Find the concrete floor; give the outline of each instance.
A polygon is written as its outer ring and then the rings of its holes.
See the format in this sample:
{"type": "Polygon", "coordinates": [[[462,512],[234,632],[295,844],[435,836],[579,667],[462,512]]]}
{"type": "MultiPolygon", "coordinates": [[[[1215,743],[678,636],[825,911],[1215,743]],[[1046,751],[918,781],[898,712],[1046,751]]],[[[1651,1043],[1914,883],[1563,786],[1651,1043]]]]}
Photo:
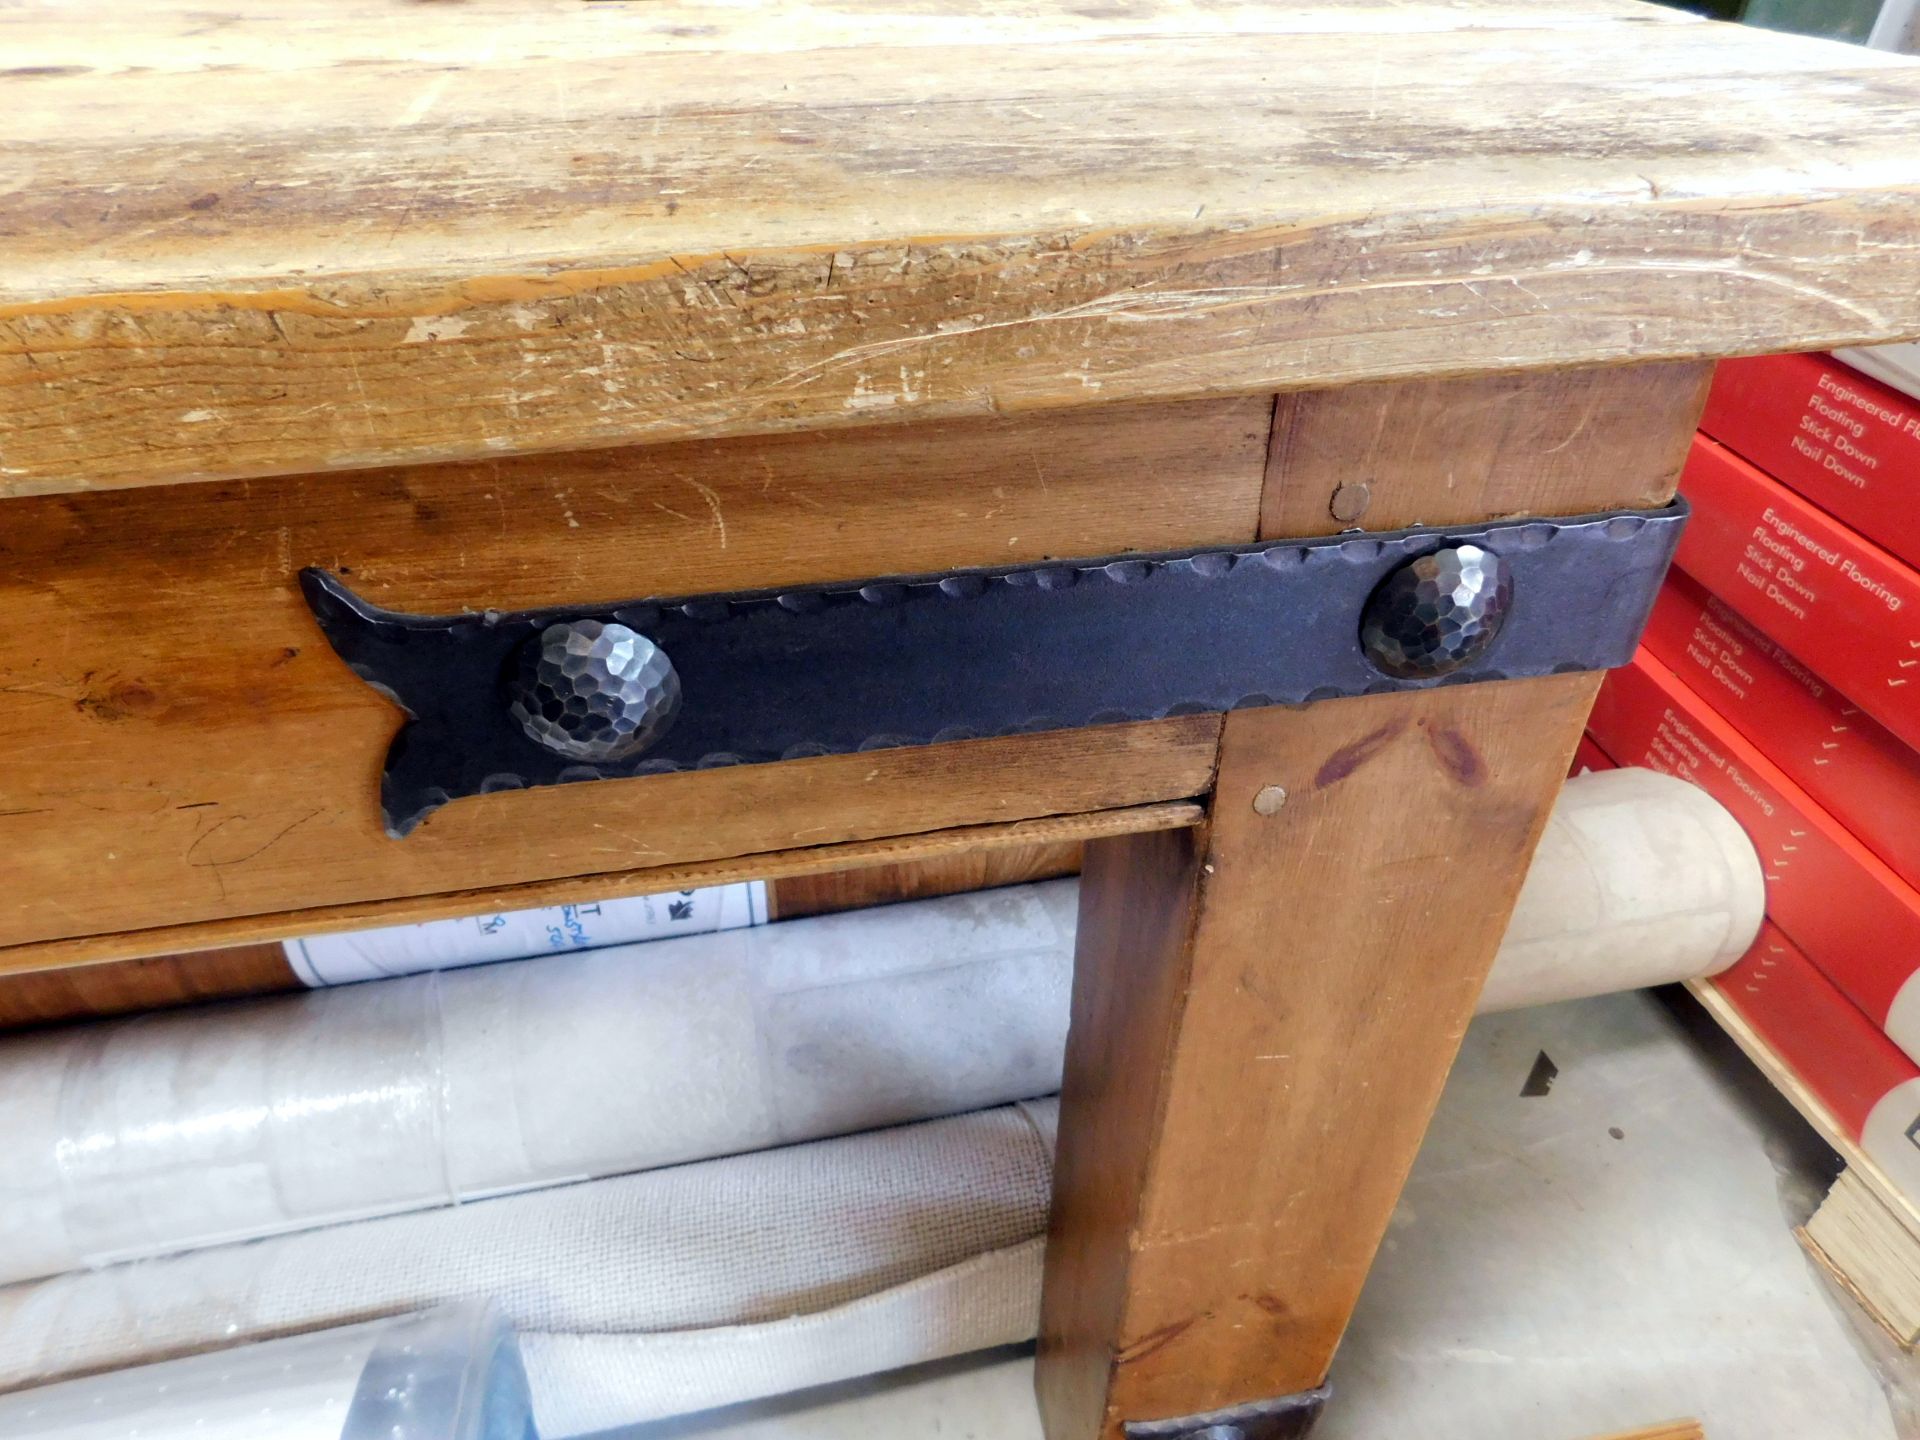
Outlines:
{"type": "MultiPolygon", "coordinates": [[[[1790,1235],[1823,1194],[1835,1160],[1686,997],[1641,993],[1486,1017],[1474,1024],[1334,1370],[1335,1395],[1314,1440],[1367,1440],[1417,1434],[1425,1440],[1572,1440],[1688,1416],[1702,1419],[1712,1439],[1883,1440],[1920,1436],[1908,1395],[1919,1392],[1913,1358],[1899,1355],[1814,1270],[1790,1235]],[[1549,1093],[1528,1098],[1520,1092],[1542,1051],[1559,1069],[1549,1093]]],[[[620,1440],[1041,1440],[1031,1397],[1031,1353],[1009,1350],[625,1432],[620,1440]]]]}

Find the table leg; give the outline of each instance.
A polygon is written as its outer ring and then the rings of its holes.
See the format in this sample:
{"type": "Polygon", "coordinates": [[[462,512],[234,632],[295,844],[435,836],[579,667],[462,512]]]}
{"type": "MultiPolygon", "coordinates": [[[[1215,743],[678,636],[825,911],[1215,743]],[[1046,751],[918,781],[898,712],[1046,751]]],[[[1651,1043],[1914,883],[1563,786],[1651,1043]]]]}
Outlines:
{"type": "Polygon", "coordinates": [[[1210,816],[1204,828],[1099,840],[1087,852],[1037,1377],[1048,1440],[1271,1440],[1305,1433],[1320,1405],[1320,1388],[1450,1067],[1599,679],[1568,675],[1233,713],[1226,722],[1210,816]]]}

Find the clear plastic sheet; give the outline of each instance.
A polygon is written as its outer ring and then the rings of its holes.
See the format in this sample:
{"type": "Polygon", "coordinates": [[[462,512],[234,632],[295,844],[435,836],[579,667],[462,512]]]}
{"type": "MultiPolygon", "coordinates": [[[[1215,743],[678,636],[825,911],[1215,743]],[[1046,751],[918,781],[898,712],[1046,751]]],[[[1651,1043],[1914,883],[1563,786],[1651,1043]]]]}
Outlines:
{"type": "Polygon", "coordinates": [[[634,946],[458,970],[48,1032],[0,1043],[0,1282],[648,1168],[1005,1103],[1056,1089],[1065,1034],[1075,889],[1058,882],[634,946]]]}
{"type": "Polygon", "coordinates": [[[511,1328],[497,1308],[485,1302],[465,1302],[408,1315],[251,1344],[111,1372],[0,1396],[0,1434],[11,1440],[536,1440],[528,1385],[511,1328]]]}

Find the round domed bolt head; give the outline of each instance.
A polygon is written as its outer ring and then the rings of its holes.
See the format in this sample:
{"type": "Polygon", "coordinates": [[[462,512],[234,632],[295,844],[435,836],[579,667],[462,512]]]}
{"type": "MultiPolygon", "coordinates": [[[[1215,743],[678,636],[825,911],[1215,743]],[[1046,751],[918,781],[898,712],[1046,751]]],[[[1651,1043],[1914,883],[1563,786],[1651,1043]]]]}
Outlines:
{"type": "Polygon", "coordinates": [[[581,620],[550,625],[522,645],[508,681],[510,712],[527,736],[554,754],[589,762],[621,760],[641,753],[663,736],[677,714],[682,695],[679,678],[665,652],[644,636],[621,624],[581,620]]]}
{"type": "Polygon", "coordinates": [[[1368,659],[1380,671],[1399,678],[1418,679],[1444,676],[1480,656],[1496,638],[1512,605],[1513,585],[1510,567],[1497,555],[1472,544],[1447,547],[1406,563],[1380,583],[1367,602],[1362,616],[1361,641],[1368,659]]]}

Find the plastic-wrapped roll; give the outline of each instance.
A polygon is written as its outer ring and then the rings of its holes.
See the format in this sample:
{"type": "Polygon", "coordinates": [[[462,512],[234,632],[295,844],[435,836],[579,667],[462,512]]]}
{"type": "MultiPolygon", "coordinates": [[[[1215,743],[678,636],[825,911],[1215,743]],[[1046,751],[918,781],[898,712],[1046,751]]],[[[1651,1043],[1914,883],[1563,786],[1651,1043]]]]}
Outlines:
{"type": "Polygon", "coordinates": [[[750,881],[670,893],[511,911],[291,940],[282,946],[290,969],[303,986],[316,987],[355,983],[453,968],[689,936],[768,923],[768,903],[766,882],[750,881]]]}
{"type": "Polygon", "coordinates": [[[438,1307],[430,1311],[241,1346],[0,1395],[0,1433],[14,1440],[385,1440],[536,1440],[527,1381],[510,1326],[495,1306],[478,1301],[438,1307]]]}
{"type": "Polygon", "coordinates": [[[447,972],[30,1035],[0,1046],[0,1281],[760,1148],[1008,1102],[1057,1089],[1067,1012],[1075,892],[1068,881],[630,947],[447,972]]]}

